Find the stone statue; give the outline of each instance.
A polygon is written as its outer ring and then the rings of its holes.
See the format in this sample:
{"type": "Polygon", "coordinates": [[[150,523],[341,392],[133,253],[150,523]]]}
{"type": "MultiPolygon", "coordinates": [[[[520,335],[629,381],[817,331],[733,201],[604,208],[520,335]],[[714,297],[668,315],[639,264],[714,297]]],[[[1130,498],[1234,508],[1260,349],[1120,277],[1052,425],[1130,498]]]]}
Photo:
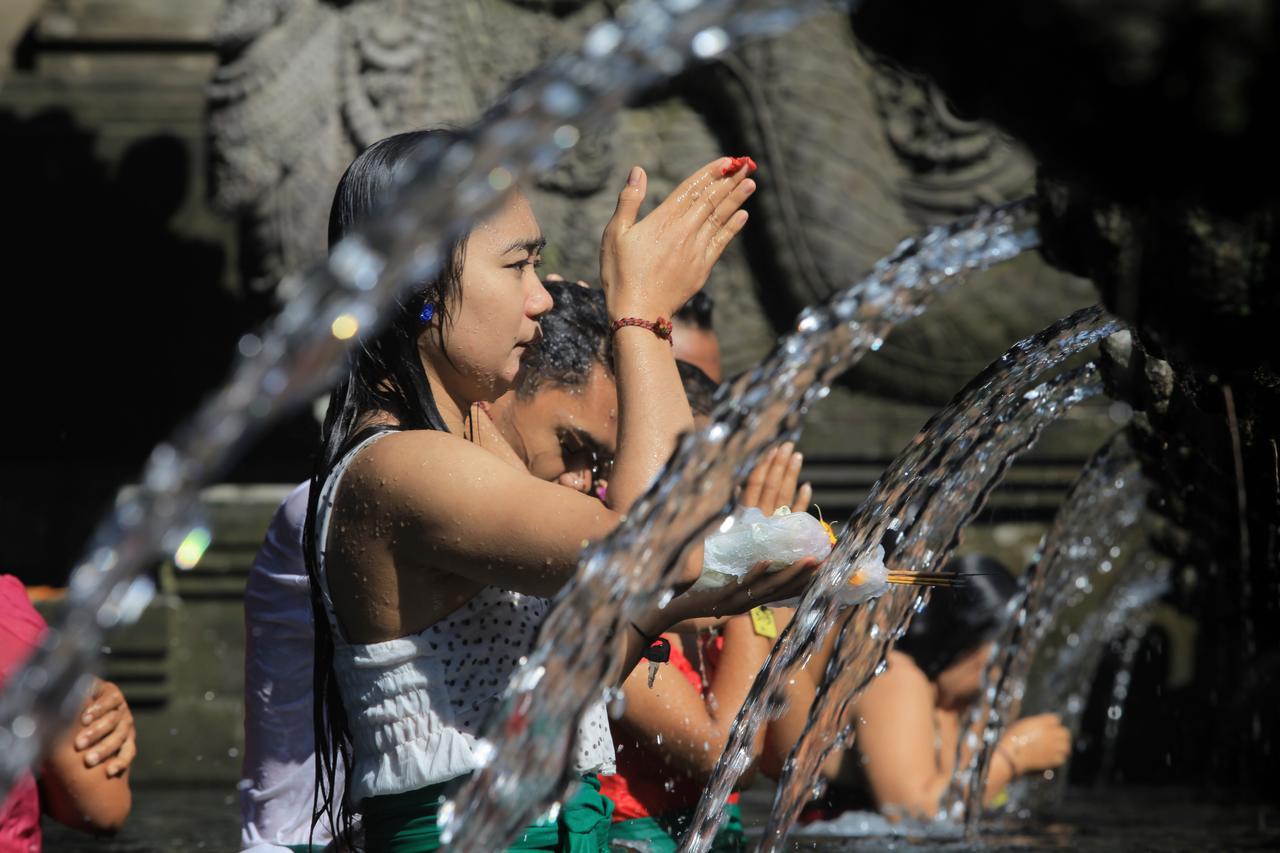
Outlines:
{"type": "MultiPolygon", "coordinates": [[[[1029,192],[1033,170],[1029,157],[988,126],[956,116],[935,88],[869,57],[855,42],[847,18],[834,12],[812,17],[781,37],[744,46],[711,65],[694,69],[619,113],[608,131],[582,140],[555,171],[542,177],[530,195],[551,241],[548,269],[572,277],[593,277],[598,240],[628,166],[640,162],[650,170],[651,204],[690,171],[720,153],[750,153],[761,165],[751,231],[730,250],[708,286],[719,307],[726,366],[732,373],[760,359],[799,310],[855,280],[906,236],[931,223],[1029,192]]],[[[321,255],[331,190],[355,152],[384,135],[411,128],[471,121],[513,78],[578,41],[589,25],[613,13],[611,1],[405,0],[228,0],[217,36],[222,63],[209,87],[213,190],[217,204],[240,215],[245,261],[254,286],[269,290],[283,273],[321,255]]],[[[966,285],[964,296],[904,327],[848,383],[887,399],[935,406],[1014,340],[1089,300],[1088,290],[1032,258],[966,285]]],[[[840,427],[824,439],[821,420],[808,433],[809,449],[825,445],[842,450],[864,406],[837,392],[824,404],[840,427]]],[[[862,447],[879,456],[895,452],[921,422],[915,411],[889,439],[866,416],[862,447]]]]}

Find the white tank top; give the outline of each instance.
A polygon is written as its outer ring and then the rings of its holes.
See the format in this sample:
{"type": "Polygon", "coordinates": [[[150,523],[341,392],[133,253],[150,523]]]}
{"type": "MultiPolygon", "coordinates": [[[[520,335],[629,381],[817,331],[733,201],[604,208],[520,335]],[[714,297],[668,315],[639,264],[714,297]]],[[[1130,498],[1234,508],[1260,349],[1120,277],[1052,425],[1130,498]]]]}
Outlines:
{"type": "MultiPolygon", "coordinates": [[[[334,666],[353,740],[353,765],[348,780],[352,800],[405,792],[446,781],[480,768],[475,752],[482,727],[512,675],[532,650],[536,634],[550,606],[549,600],[487,586],[467,603],[418,634],[370,644],[347,644],[338,625],[325,573],[325,549],[334,496],[351,461],[368,445],[389,433],[380,431],[358,443],[335,465],[322,487],[317,510],[317,553],[322,595],[334,638],[334,666]]],[[[603,701],[591,706],[578,729],[574,771],[613,774],[615,763],[613,743],[603,701]]]]}

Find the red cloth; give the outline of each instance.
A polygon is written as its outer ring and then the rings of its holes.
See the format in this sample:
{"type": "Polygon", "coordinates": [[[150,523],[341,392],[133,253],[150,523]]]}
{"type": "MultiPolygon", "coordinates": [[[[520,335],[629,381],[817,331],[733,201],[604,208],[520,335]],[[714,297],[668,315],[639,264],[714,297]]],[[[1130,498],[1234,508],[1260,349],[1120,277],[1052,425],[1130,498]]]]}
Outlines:
{"type": "MultiPolygon", "coordinates": [[[[702,792],[702,785],[672,772],[657,753],[660,747],[636,746],[633,741],[623,747],[615,733],[615,749],[619,749],[615,775],[601,775],[601,792],[614,803],[613,822],[673,813],[695,808],[702,792]],[[670,791],[665,786],[674,783],[670,791]]],[[[702,677],[681,650],[680,641],[671,634],[671,651],[668,665],[674,666],[701,694],[705,695],[702,677]]],[[[723,637],[718,635],[713,638],[699,638],[708,680],[714,675],[723,647],[723,637]]],[[[740,795],[736,791],[729,796],[729,803],[737,803],[740,795]]]]}
{"type": "MultiPolygon", "coordinates": [[[[13,673],[19,669],[38,644],[47,626],[43,619],[30,603],[23,584],[13,575],[0,575],[0,692],[13,673]]],[[[28,774],[17,782],[0,808],[0,853],[41,853],[40,810],[37,787],[34,778],[28,774]]]]}

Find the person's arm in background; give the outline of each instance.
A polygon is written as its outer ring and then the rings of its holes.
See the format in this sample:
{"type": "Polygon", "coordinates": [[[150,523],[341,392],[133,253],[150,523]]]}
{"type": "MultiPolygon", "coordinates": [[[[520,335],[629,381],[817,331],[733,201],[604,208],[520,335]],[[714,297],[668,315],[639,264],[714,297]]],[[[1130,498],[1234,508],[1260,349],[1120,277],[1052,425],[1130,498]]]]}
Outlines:
{"type": "MultiPolygon", "coordinates": [[[[738,615],[723,622],[724,646],[705,696],[671,666],[660,666],[651,689],[648,684],[648,665],[641,664],[634,669],[623,684],[625,700],[622,725],[642,743],[662,743],[659,753],[669,767],[699,782],[705,782],[727,745],[731,726],[774,643],[774,639],[756,633],[751,618],[738,615]]],[[[795,502],[802,457],[790,442],[766,452],[748,478],[740,502],[770,514],[779,506],[795,502]]],[[[758,737],[752,747],[752,758],[759,756],[763,738],[758,737]]],[[[745,580],[734,587],[749,587],[751,582],[745,580]]]]}
{"type": "Polygon", "coordinates": [[[137,753],[132,715],[118,687],[112,683],[98,680],[75,727],[55,744],[38,774],[42,810],[51,818],[73,829],[96,835],[110,835],[120,830],[131,810],[131,794],[128,778],[128,768],[137,753]]]}

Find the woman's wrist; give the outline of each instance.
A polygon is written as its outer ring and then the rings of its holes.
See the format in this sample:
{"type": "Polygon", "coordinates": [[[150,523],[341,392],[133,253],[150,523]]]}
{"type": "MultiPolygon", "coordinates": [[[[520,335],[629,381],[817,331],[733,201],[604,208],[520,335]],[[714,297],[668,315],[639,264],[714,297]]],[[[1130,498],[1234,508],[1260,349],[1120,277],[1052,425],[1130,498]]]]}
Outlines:
{"type": "Polygon", "coordinates": [[[660,316],[669,318],[679,306],[673,308],[665,303],[669,300],[656,299],[651,296],[643,296],[633,297],[617,296],[611,299],[606,296],[606,309],[611,322],[628,317],[636,317],[648,320],[652,320],[660,316]]]}
{"type": "Polygon", "coordinates": [[[659,636],[684,618],[667,612],[671,609],[670,605],[665,609],[652,609],[646,612],[639,614],[631,620],[631,626],[644,637],[650,640],[659,636]]]}
{"type": "Polygon", "coordinates": [[[1008,763],[1012,777],[1016,777],[1022,774],[1010,748],[1003,744],[999,744],[996,748],[996,755],[1001,757],[1008,763]]]}

